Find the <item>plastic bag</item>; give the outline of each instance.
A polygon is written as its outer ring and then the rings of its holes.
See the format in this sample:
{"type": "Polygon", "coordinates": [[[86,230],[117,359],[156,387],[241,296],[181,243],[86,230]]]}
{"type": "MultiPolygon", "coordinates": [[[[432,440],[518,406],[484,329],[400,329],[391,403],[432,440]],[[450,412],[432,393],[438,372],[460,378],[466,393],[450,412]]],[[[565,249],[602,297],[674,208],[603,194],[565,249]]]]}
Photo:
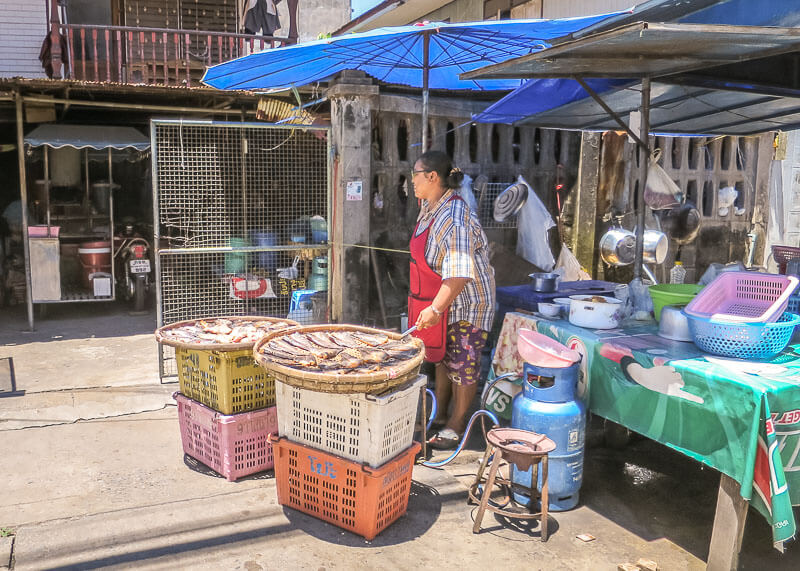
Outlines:
{"type": "Polygon", "coordinates": [[[479,215],[478,204],[472,191],[473,183],[473,179],[468,175],[464,174],[462,182],[457,192],[461,198],[465,201],[471,210],[477,215],[479,215]]]}
{"type": "Polygon", "coordinates": [[[727,186],[718,190],[718,212],[719,216],[727,216],[729,212],[729,208],[734,205],[735,201],[738,196],[738,191],[733,187],[727,186]]]}
{"type": "Polygon", "coordinates": [[[548,232],[555,224],[547,209],[527,182],[519,175],[518,182],[525,185],[528,189],[528,197],[519,214],[518,223],[518,238],[516,254],[545,271],[551,271],[556,263],[549,246],[548,232]]]}
{"type": "Polygon", "coordinates": [[[651,155],[648,170],[647,182],[644,192],[644,202],[653,210],[659,210],[670,209],[681,204],[683,194],[678,186],[669,176],[658,163],[661,155],[661,149],[657,149],[651,155]]]}
{"type": "Polygon", "coordinates": [[[292,266],[285,268],[277,268],[277,274],[279,278],[290,279],[295,279],[298,277],[299,273],[298,265],[300,260],[300,256],[295,256],[292,266]]]}
{"type": "Polygon", "coordinates": [[[555,272],[560,274],[563,281],[569,281],[590,280],[591,276],[582,268],[578,260],[566,245],[562,243],[562,247],[557,261],[555,272]]]}

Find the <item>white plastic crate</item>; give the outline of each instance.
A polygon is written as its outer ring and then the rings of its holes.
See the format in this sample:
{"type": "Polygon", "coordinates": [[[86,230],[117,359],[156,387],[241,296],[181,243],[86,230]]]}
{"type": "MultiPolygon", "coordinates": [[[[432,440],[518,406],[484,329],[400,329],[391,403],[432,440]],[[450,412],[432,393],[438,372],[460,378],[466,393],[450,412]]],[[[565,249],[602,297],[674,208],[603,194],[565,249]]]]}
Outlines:
{"type": "Polygon", "coordinates": [[[276,392],[279,435],[295,442],[377,468],[407,449],[412,443],[421,390],[426,385],[427,379],[423,374],[386,395],[338,394],[318,392],[297,388],[276,381],[276,392]]]}

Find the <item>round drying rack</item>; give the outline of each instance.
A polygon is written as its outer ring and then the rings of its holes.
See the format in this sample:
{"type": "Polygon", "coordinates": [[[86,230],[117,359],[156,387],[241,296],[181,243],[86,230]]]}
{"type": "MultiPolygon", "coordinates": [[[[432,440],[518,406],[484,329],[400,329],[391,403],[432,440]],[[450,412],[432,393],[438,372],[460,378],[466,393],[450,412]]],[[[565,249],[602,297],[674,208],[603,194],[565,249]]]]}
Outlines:
{"type": "MultiPolygon", "coordinates": [[[[313,371],[300,368],[295,368],[270,360],[269,355],[261,352],[261,348],[270,341],[291,333],[332,332],[359,332],[385,335],[391,340],[400,340],[404,337],[399,333],[361,326],[341,324],[327,324],[298,327],[270,333],[256,343],[253,350],[255,360],[276,380],[297,388],[326,393],[352,393],[379,394],[403,384],[417,376],[424,357],[424,344],[420,339],[408,336],[408,342],[416,347],[417,353],[411,358],[371,373],[336,373],[313,371]]],[[[364,348],[370,347],[365,344],[364,348]]]]}
{"type": "Polygon", "coordinates": [[[263,321],[273,323],[287,323],[287,328],[269,332],[272,333],[299,326],[299,323],[288,319],[262,316],[220,316],[180,321],[158,328],[155,332],[156,340],[161,344],[181,349],[227,351],[235,351],[252,349],[257,341],[234,343],[220,343],[208,342],[188,343],[164,336],[170,331],[188,325],[195,325],[201,321],[211,321],[223,319],[232,321],[234,328],[240,322],[263,321]]]}

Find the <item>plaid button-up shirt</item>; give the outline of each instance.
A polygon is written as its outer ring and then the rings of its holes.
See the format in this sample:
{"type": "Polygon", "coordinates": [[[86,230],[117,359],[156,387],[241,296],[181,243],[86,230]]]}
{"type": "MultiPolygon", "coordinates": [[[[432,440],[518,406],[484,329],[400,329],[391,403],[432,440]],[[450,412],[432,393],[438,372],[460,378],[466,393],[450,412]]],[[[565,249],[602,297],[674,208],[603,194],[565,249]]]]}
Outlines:
{"type": "Polygon", "coordinates": [[[470,278],[464,288],[451,304],[448,324],[464,320],[485,331],[491,330],[495,309],[495,287],[494,270],[489,262],[488,241],[477,217],[464,200],[449,200],[455,191],[450,189],[431,210],[424,200],[418,220],[417,236],[430,226],[431,230],[426,243],[425,258],[428,265],[443,278],[470,278]]]}

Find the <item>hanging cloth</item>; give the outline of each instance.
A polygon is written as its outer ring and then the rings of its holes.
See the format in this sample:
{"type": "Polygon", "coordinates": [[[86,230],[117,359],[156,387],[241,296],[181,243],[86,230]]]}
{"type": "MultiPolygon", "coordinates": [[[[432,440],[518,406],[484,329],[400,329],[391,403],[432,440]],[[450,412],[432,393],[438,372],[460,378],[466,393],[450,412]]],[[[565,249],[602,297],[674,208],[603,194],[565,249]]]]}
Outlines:
{"type": "Polygon", "coordinates": [[[245,33],[255,35],[261,31],[262,35],[268,36],[273,34],[281,26],[276,6],[280,1],[275,2],[272,0],[248,0],[245,6],[241,22],[241,26],[245,31],[245,33]]]}
{"type": "Polygon", "coordinates": [[[528,197],[518,216],[518,238],[516,254],[545,271],[550,272],[556,263],[549,246],[548,232],[555,224],[546,207],[525,180],[520,176],[518,182],[524,184],[528,189],[528,197]]]}

